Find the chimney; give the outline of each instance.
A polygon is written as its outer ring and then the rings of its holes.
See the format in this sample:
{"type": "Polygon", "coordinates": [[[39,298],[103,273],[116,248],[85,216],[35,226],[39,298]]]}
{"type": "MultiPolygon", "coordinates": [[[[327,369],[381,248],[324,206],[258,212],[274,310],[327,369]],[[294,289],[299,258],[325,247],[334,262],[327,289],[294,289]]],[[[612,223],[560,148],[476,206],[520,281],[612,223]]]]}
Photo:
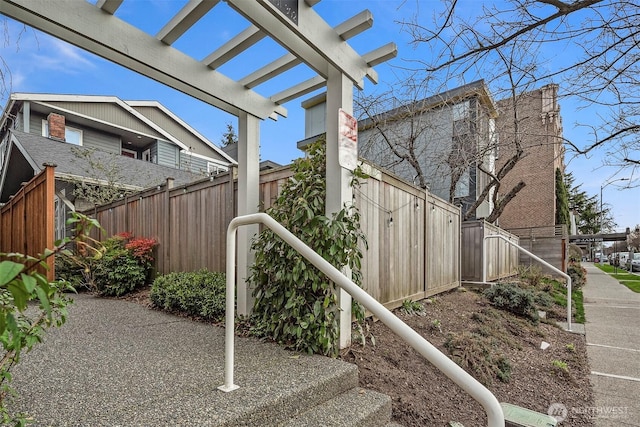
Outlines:
{"type": "Polygon", "coordinates": [[[62,115],[54,113],[50,113],[47,118],[48,123],[49,137],[56,140],[65,141],[65,117],[62,115]]]}

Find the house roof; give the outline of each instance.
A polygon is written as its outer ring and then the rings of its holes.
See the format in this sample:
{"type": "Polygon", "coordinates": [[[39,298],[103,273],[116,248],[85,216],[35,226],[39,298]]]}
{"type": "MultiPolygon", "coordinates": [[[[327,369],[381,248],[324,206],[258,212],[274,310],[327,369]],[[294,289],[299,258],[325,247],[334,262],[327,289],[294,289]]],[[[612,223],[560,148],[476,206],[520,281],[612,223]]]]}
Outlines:
{"type": "Polygon", "coordinates": [[[93,126],[103,126],[118,129],[125,134],[129,133],[154,139],[162,139],[170,142],[185,150],[233,164],[237,163],[219,147],[210,141],[157,101],[126,101],[114,96],[23,93],[12,93],[5,109],[0,127],[5,127],[6,119],[16,115],[24,102],[29,102],[47,109],[58,111],[66,116],[73,116],[77,120],[91,121],[93,126]],[[104,116],[104,111],[99,109],[100,104],[111,105],[123,112],[130,118],[125,122],[119,122],[114,115],[104,116]]]}
{"type": "Polygon", "coordinates": [[[176,185],[186,184],[203,178],[202,175],[183,170],[168,167],[115,154],[92,150],[40,136],[26,133],[16,130],[11,130],[11,137],[5,161],[6,167],[0,179],[0,202],[6,202],[10,196],[16,193],[20,186],[42,170],[45,163],[56,165],[55,174],[56,178],[67,181],[82,181],[100,184],[118,183],[117,187],[138,190],[164,184],[167,178],[174,178],[176,185]]]}
{"type": "MultiPolygon", "coordinates": [[[[396,108],[380,114],[379,116],[392,119],[397,116],[402,116],[407,110],[410,105],[413,111],[427,111],[445,105],[458,102],[473,97],[478,97],[483,104],[487,107],[489,116],[495,118],[499,115],[494,101],[484,80],[478,80],[450,90],[445,91],[400,107],[396,108]]],[[[374,121],[370,118],[359,121],[358,126],[360,130],[365,129],[372,125],[374,121]]]]}

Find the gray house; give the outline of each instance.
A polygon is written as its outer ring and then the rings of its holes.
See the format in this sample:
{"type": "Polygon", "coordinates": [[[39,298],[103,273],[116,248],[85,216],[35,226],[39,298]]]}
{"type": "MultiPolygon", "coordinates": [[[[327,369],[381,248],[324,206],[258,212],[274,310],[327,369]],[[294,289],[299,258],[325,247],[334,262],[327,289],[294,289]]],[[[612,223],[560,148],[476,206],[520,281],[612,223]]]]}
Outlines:
{"type": "MultiPolygon", "coordinates": [[[[358,121],[358,156],[379,166],[414,185],[429,189],[430,193],[459,206],[465,214],[476,201],[489,180],[489,176],[482,170],[494,173],[498,139],[495,122],[497,114],[496,106],[484,82],[480,80],[358,121]]],[[[305,113],[305,139],[297,143],[301,151],[325,131],[325,94],[321,94],[302,102],[305,113]]],[[[490,192],[488,197],[476,208],[469,219],[486,218],[493,209],[490,192]]]]}
{"type": "MultiPolygon", "coordinates": [[[[490,180],[486,172],[494,172],[497,152],[497,136],[495,122],[497,110],[484,81],[480,80],[383,113],[359,122],[358,151],[360,156],[389,170],[403,179],[428,189],[433,194],[459,206],[465,214],[476,201],[490,180]]],[[[471,214],[470,219],[485,218],[493,209],[490,195],[471,214]]]]}
{"type": "Polygon", "coordinates": [[[65,219],[69,210],[82,210],[97,204],[101,197],[118,197],[150,187],[164,184],[169,177],[178,185],[202,179],[208,175],[226,172],[236,161],[159,103],[152,101],[124,101],[115,97],[16,93],[11,95],[0,123],[0,205],[6,202],[28,181],[41,171],[44,163],[56,165],[56,238],[63,237],[65,219]],[[91,191],[101,189],[103,194],[99,197],[90,197],[91,191]]]}

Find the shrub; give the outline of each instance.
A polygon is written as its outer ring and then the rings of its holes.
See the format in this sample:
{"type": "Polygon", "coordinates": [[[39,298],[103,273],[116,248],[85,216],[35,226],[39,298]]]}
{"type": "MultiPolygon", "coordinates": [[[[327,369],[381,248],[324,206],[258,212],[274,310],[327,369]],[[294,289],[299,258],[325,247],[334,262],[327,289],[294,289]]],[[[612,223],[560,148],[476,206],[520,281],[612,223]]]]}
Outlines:
{"type": "Polygon", "coordinates": [[[158,242],[154,239],[148,238],[134,238],[131,233],[126,232],[115,235],[101,243],[95,240],[76,249],[76,253],[62,256],[56,262],[56,266],[60,265],[61,269],[58,273],[59,277],[73,284],[83,284],[93,291],[105,296],[121,296],[132,291],[146,283],[153,263],[153,251],[158,242]]]}
{"type": "Polygon", "coordinates": [[[586,282],[586,274],[587,276],[586,269],[578,262],[570,262],[567,268],[567,274],[571,277],[572,285],[572,289],[578,290],[582,288],[586,282]]]}
{"type": "Polygon", "coordinates": [[[400,311],[410,316],[417,316],[415,315],[423,316],[427,313],[422,303],[418,301],[412,301],[411,299],[407,299],[403,301],[400,311]]]}
{"type": "Polygon", "coordinates": [[[78,264],[71,256],[64,253],[60,253],[55,256],[55,272],[56,280],[69,283],[73,288],[77,290],[85,284],[83,279],[84,267],[78,264]]]}
{"type": "Polygon", "coordinates": [[[109,250],[93,265],[92,274],[94,284],[97,291],[100,295],[107,296],[121,296],[128,293],[145,284],[147,273],[147,268],[143,265],[127,250],[123,248],[115,248],[109,250]]]}
{"type": "Polygon", "coordinates": [[[226,279],[224,273],[212,272],[203,269],[195,272],[175,272],[156,278],[152,285],[150,297],[154,305],[165,310],[181,312],[193,316],[201,317],[207,320],[220,321],[225,317],[225,299],[226,279]]]}
{"type": "Polygon", "coordinates": [[[509,381],[511,376],[511,367],[509,359],[503,354],[496,350],[496,346],[490,337],[486,337],[470,332],[463,332],[456,334],[449,334],[444,344],[454,361],[472,375],[480,382],[486,386],[491,384],[494,377],[496,377],[505,383],[509,381]]]}
{"type": "Polygon", "coordinates": [[[512,284],[496,284],[483,292],[483,294],[495,307],[506,310],[519,316],[525,317],[535,321],[539,319],[536,306],[534,293],[530,290],[520,288],[516,285],[512,284]]]}
{"type": "MultiPolygon", "coordinates": [[[[257,256],[249,280],[254,286],[254,330],[263,332],[267,337],[296,350],[333,356],[338,354],[338,310],[335,284],[271,231],[265,229],[252,244],[257,256]]],[[[325,170],[325,144],[316,142],[309,149],[310,156],[296,160],[292,166],[293,176],[285,183],[279,196],[267,213],[298,237],[330,263],[339,268],[346,266],[350,268],[353,282],[359,285],[362,279],[360,270],[362,255],[358,244],[365,239],[360,229],[358,212],[353,206],[346,206],[331,218],[325,217],[325,170]]],[[[359,322],[364,321],[364,310],[355,303],[352,311],[359,322]]]]}
{"type": "Polygon", "coordinates": [[[520,279],[532,287],[537,288],[543,283],[545,277],[542,273],[541,267],[537,266],[525,266],[519,265],[518,270],[520,279]]]}
{"type": "Polygon", "coordinates": [[[547,309],[552,307],[554,304],[554,300],[552,296],[545,292],[535,292],[534,296],[534,300],[536,305],[541,308],[547,309]]]}

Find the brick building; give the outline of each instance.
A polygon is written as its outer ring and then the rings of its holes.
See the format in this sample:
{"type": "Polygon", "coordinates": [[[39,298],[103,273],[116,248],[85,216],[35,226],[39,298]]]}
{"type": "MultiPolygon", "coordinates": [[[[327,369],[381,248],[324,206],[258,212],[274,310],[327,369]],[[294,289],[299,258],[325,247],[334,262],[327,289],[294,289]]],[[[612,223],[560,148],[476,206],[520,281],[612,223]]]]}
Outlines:
{"type": "Polygon", "coordinates": [[[506,207],[498,221],[500,227],[509,230],[522,228],[555,227],[556,202],[555,177],[556,168],[564,172],[564,151],[562,135],[562,123],[559,106],[557,100],[558,85],[552,84],[523,94],[516,99],[518,133],[515,132],[513,101],[511,98],[496,102],[499,114],[496,124],[500,141],[497,162],[497,170],[514,154],[516,148],[515,141],[519,136],[524,155],[502,181],[501,192],[507,192],[522,180],[526,185],[506,207]]]}

